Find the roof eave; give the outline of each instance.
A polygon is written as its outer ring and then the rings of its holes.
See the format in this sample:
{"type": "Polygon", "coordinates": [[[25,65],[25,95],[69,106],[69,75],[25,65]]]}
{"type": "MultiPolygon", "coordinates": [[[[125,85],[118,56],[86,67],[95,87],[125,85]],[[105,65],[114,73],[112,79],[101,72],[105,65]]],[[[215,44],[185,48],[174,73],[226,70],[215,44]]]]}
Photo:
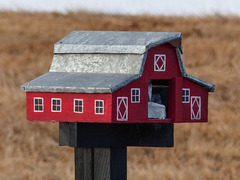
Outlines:
{"type": "Polygon", "coordinates": [[[23,85],[22,87],[21,85],[21,90],[25,92],[48,92],[55,93],[53,92],[62,93],[95,93],[112,93],[112,92],[111,88],[89,88],[71,87],[63,87],[45,86],[29,86],[23,85]]]}
{"type": "Polygon", "coordinates": [[[210,92],[214,92],[215,88],[215,85],[212,84],[208,82],[202,80],[193,76],[187,74],[185,77],[187,79],[203,87],[210,92]]]}
{"type": "Polygon", "coordinates": [[[177,38],[176,36],[173,37],[169,37],[163,40],[159,41],[157,41],[146,46],[147,51],[149,49],[165,43],[169,43],[173,45],[174,47],[179,49],[182,55],[183,51],[182,42],[182,33],[178,33],[178,34],[177,38]]]}
{"type": "Polygon", "coordinates": [[[179,48],[176,48],[177,57],[178,57],[179,66],[181,71],[182,77],[183,77],[201,86],[210,92],[214,92],[215,88],[215,85],[211,84],[212,83],[207,82],[195,77],[188,74],[187,74],[183,60],[182,55],[180,54],[182,54],[179,48]]]}
{"type": "Polygon", "coordinates": [[[122,87],[139,78],[141,76],[138,74],[128,74],[124,75],[116,74],[115,75],[111,74],[109,76],[113,77],[112,80],[109,80],[109,77],[104,74],[86,73],[79,73],[57,72],[49,72],[29,82],[28,82],[21,86],[21,90],[25,92],[49,92],[72,93],[112,93],[116,91],[122,87]],[[75,81],[71,82],[68,78],[79,79],[79,77],[83,77],[83,81],[75,85],[75,81]],[[99,76],[103,78],[103,82],[100,84],[97,78],[95,81],[92,81],[94,76],[95,77],[99,77],[99,76]],[[83,84],[86,82],[92,82],[90,86],[83,84]],[[56,80],[60,83],[54,84],[54,83],[56,80]],[[58,81],[56,78],[56,76],[60,76],[59,77],[58,81]],[[85,81],[87,79],[90,81],[85,81]],[[63,83],[66,82],[65,84],[63,83]]]}

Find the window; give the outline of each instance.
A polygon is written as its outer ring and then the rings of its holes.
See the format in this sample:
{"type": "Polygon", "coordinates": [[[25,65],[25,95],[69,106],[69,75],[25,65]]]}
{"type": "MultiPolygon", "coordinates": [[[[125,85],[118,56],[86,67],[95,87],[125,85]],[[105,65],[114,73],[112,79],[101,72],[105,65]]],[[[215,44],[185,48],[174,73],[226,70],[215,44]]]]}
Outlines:
{"type": "Polygon", "coordinates": [[[52,112],[61,112],[61,99],[59,98],[52,98],[52,102],[51,109],[52,112]]]}
{"type": "Polygon", "coordinates": [[[185,103],[189,103],[190,101],[190,89],[183,88],[182,91],[182,102],[185,103]]]}
{"type": "Polygon", "coordinates": [[[154,71],[160,71],[158,72],[165,71],[166,71],[166,55],[164,54],[155,54],[154,57],[154,71]]]}
{"type": "Polygon", "coordinates": [[[77,113],[83,113],[83,100],[81,99],[74,99],[74,112],[77,113]]]}
{"type": "Polygon", "coordinates": [[[95,100],[95,114],[104,114],[104,101],[102,100],[95,100]]]}
{"type": "Polygon", "coordinates": [[[44,108],[43,103],[43,98],[37,97],[35,98],[34,99],[34,112],[43,112],[44,108]]]}
{"type": "Polygon", "coordinates": [[[131,102],[134,103],[140,103],[140,89],[138,88],[132,88],[131,91],[131,102]]]}

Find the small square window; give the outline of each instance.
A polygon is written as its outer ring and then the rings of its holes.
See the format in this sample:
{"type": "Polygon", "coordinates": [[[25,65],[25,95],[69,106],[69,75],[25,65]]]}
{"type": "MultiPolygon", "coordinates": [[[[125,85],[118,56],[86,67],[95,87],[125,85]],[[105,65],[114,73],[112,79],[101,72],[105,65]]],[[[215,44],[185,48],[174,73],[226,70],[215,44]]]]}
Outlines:
{"type": "Polygon", "coordinates": [[[52,104],[51,108],[52,112],[61,112],[61,99],[59,98],[52,98],[52,104]]]}
{"type": "Polygon", "coordinates": [[[140,88],[132,88],[131,91],[131,102],[134,103],[140,103],[140,88]]]}
{"type": "Polygon", "coordinates": [[[104,100],[95,100],[95,114],[104,114],[104,100]]]}
{"type": "Polygon", "coordinates": [[[190,89],[184,88],[182,90],[182,102],[185,103],[189,103],[190,101],[190,89]]]}
{"type": "Polygon", "coordinates": [[[44,106],[43,102],[43,98],[36,97],[35,99],[34,97],[34,112],[43,112],[43,106],[44,106]]]}
{"type": "Polygon", "coordinates": [[[74,99],[74,112],[77,113],[83,113],[83,100],[81,99],[74,99]]]}

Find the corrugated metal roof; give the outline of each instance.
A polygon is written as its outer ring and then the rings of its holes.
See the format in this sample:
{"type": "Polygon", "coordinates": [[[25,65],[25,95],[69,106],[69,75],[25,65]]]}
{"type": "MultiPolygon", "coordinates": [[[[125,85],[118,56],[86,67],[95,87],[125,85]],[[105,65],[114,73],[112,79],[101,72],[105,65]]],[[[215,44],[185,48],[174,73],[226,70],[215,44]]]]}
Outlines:
{"type": "Polygon", "coordinates": [[[21,86],[21,90],[28,92],[64,92],[87,93],[111,93],[124,86],[134,80],[138,78],[138,75],[130,74],[122,74],[100,73],[80,73],[58,72],[49,72],[21,86]]]}
{"type": "Polygon", "coordinates": [[[178,32],[144,32],[122,31],[74,31],[68,35],[55,44],[54,49],[54,53],[124,53],[143,54],[148,49],[155,46],[162,44],[166,42],[172,42],[173,45],[179,48],[182,48],[182,34],[178,32]]]}
{"type": "Polygon", "coordinates": [[[50,70],[52,72],[70,72],[93,73],[111,73],[132,74],[139,74],[141,70],[143,62],[144,56],[145,55],[137,54],[55,54],[53,58],[53,59],[50,70]]]}

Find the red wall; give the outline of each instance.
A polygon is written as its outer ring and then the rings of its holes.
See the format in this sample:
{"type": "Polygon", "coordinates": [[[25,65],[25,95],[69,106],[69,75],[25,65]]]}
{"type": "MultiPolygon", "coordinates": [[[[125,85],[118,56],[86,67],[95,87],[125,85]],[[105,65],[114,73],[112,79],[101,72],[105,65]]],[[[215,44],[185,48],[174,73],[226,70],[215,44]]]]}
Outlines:
{"type": "Polygon", "coordinates": [[[147,120],[148,118],[147,101],[148,103],[148,84],[146,81],[144,84],[143,80],[145,79],[141,78],[137,80],[136,80],[124,87],[113,93],[113,100],[112,98],[113,107],[112,112],[113,122],[130,123],[139,122],[143,122],[147,120]],[[117,98],[119,97],[128,97],[128,120],[126,121],[117,121],[117,98]],[[140,103],[131,103],[131,88],[140,88],[140,103]]]}
{"type": "Polygon", "coordinates": [[[186,79],[181,77],[177,77],[169,81],[169,102],[168,119],[164,120],[159,120],[155,119],[155,120],[148,119],[148,89],[147,82],[143,83],[143,78],[140,79],[131,83],[127,86],[113,93],[113,107],[112,112],[113,122],[130,123],[145,122],[143,123],[160,122],[167,122],[165,123],[172,122],[178,123],[189,122],[208,122],[208,91],[192,82],[186,79]],[[128,117],[128,121],[117,121],[117,97],[128,97],[128,111],[129,115],[128,117]],[[191,119],[191,97],[196,97],[200,97],[201,101],[200,119],[191,119]],[[131,88],[141,88],[141,99],[140,103],[131,103],[131,88]],[[190,89],[190,99],[189,103],[182,103],[182,89],[184,88],[190,89]]]}
{"type": "Polygon", "coordinates": [[[171,79],[175,77],[180,77],[181,75],[175,48],[170,44],[169,43],[165,43],[167,44],[160,45],[156,47],[149,49],[148,52],[147,59],[145,64],[143,76],[147,78],[148,79],[171,79]],[[154,55],[157,54],[161,54],[166,55],[166,66],[165,71],[154,71],[154,55]]]}
{"type": "MultiPolygon", "coordinates": [[[[208,120],[208,91],[196,84],[186,79],[181,77],[177,77],[172,81],[171,82],[170,90],[172,95],[169,100],[172,105],[169,110],[169,114],[172,116],[173,122],[177,123],[188,122],[207,122],[208,120]],[[201,104],[200,108],[201,108],[200,116],[201,118],[196,120],[191,118],[191,97],[199,97],[201,100],[201,104]],[[189,103],[183,103],[182,100],[182,91],[183,87],[185,89],[189,89],[190,91],[190,99],[189,103]]],[[[196,110],[196,106],[192,106],[195,107],[192,109],[196,110]]]]}
{"type": "Polygon", "coordinates": [[[111,98],[112,100],[112,94],[92,94],[64,93],[46,93],[28,92],[27,95],[27,119],[31,121],[57,121],[80,122],[111,122],[112,116],[112,110],[111,112],[112,103],[111,98]],[[33,101],[34,97],[43,97],[44,99],[44,112],[34,112],[33,101]],[[61,98],[62,100],[62,112],[51,112],[51,98],[61,98]],[[83,99],[84,105],[83,109],[83,113],[74,113],[73,108],[74,107],[73,103],[73,99],[83,99]],[[102,115],[97,115],[96,116],[94,106],[95,108],[95,100],[104,100],[104,114],[102,115]]]}
{"type": "Polygon", "coordinates": [[[192,120],[191,117],[191,101],[190,99],[190,103],[183,103],[183,118],[182,122],[207,122],[208,120],[208,91],[192,82],[186,79],[183,79],[183,88],[190,88],[190,95],[191,97],[196,96],[201,97],[201,119],[199,120],[192,120]]]}

